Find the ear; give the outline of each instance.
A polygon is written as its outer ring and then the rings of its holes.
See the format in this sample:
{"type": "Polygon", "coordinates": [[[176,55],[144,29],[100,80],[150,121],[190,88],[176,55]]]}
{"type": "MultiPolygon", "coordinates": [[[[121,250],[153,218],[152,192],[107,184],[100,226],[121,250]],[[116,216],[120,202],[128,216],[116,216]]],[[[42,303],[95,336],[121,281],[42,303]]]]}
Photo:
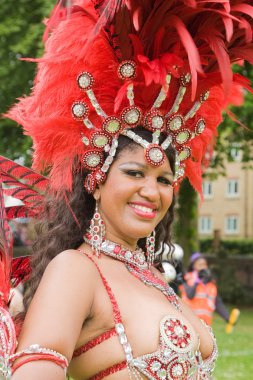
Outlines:
{"type": "Polygon", "coordinates": [[[93,195],[94,199],[97,201],[99,201],[100,197],[100,189],[101,188],[97,187],[94,192],[93,195]]]}

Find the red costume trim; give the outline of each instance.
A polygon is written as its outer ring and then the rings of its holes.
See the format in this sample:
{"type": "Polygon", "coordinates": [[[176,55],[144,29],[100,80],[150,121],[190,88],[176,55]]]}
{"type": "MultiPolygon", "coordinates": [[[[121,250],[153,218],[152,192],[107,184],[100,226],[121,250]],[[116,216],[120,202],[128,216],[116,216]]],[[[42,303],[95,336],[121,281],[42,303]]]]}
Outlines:
{"type": "Polygon", "coordinates": [[[117,335],[117,334],[114,326],[111,330],[107,331],[96,337],[91,340],[79,348],[74,351],[73,358],[77,357],[91,349],[97,345],[98,345],[107,340],[113,336],[117,335]]]}
{"type": "Polygon", "coordinates": [[[113,374],[126,368],[127,366],[127,365],[126,361],[123,361],[123,362],[116,364],[106,369],[101,371],[97,374],[88,379],[89,380],[100,380],[109,375],[113,374]]]}
{"type": "Polygon", "coordinates": [[[112,305],[113,312],[113,316],[115,324],[122,323],[122,320],[119,308],[116,300],[111,288],[108,283],[106,279],[103,275],[99,267],[93,258],[90,256],[85,252],[79,249],[77,250],[82,253],[93,262],[97,269],[99,273],[103,283],[107,292],[112,305]]]}

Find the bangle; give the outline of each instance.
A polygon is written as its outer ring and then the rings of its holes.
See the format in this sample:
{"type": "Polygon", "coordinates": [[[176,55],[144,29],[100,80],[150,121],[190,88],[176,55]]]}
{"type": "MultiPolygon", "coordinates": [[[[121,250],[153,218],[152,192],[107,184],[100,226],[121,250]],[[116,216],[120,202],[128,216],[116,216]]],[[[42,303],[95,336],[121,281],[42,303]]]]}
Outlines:
{"type": "Polygon", "coordinates": [[[51,361],[65,370],[67,369],[68,365],[68,361],[66,357],[58,352],[48,348],[44,348],[37,344],[34,344],[21,351],[19,351],[9,357],[9,361],[10,365],[12,368],[12,374],[20,367],[25,364],[30,362],[42,360],[51,361]],[[18,358],[22,358],[24,359],[15,364],[13,364],[18,358]]]}

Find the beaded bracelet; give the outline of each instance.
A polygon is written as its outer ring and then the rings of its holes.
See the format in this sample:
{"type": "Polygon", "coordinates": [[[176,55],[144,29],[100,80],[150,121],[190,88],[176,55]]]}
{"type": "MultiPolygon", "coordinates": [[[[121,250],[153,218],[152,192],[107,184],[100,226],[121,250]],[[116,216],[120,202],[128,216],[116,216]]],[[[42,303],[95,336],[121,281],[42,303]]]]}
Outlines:
{"type": "Polygon", "coordinates": [[[12,369],[12,374],[20,367],[25,364],[34,361],[44,360],[52,362],[66,370],[68,366],[68,362],[67,358],[63,355],[51,349],[41,347],[41,346],[37,344],[32,344],[34,345],[31,345],[27,348],[23,350],[17,352],[9,357],[9,364],[11,365],[12,369]],[[21,357],[27,357],[22,360],[15,364],[11,364],[18,359],[23,358],[21,357]]]}

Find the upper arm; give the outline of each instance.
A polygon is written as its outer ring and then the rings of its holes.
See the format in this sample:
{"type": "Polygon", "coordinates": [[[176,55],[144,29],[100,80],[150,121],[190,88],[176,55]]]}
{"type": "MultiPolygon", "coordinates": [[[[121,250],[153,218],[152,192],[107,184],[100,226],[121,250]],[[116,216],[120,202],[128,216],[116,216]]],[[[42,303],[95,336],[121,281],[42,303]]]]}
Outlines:
{"type": "Polygon", "coordinates": [[[96,268],[92,264],[86,257],[73,250],[69,250],[62,253],[52,260],[46,269],[39,286],[29,308],[22,330],[19,343],[18,350],[28,347],[29,345],[37,343],[44,347],[50,348],[59,352],[64,355],[70,360],[84,321],[90,315],[94,295],[95,283],[97,276],[96,268]]]}

